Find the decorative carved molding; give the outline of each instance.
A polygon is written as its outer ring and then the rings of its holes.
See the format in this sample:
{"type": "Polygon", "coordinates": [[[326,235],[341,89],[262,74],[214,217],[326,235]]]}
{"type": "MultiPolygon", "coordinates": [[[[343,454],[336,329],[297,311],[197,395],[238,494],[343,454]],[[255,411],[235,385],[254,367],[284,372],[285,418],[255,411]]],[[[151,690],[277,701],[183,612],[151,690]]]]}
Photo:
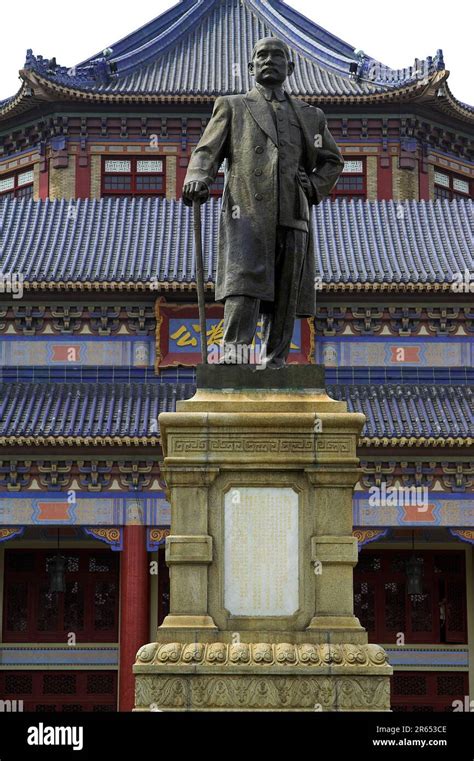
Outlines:
{"type": "Polygon", "coordinates": [[[20,491],[28,486],[31,482],[31,468],[32,462],[28,460],[21,461],[17,460],[2,460],[0,463],[0,489],[6,489],[9,491],[20,491]]]}
{"type": "Polygon", "coordinates": [[[357,539],[358,545],[359,551],[364,545],[374,541],[376,541],[386,536],[389,530],[388,528],[384,529],[354,529],[352,532],[352,536],[357,539]]]}
{"type": "Polygon", "coordinates": [[[450,528],[450,533],[455,537],[462,541],[470,543],[470,544],[474,544],[474,529],[458,529],[450,528]]]}
{"type": "Polygon", "coordinates": [[[138,335],[149,335],[154,333],[156,325],[154,309],[153,305],[140,305],[136,306],[127,307],[127,325],[129,332],[138,335]]]}
{"type": "Polygon", "coordinates": [[[91,528],[83,527],[84,533],[96,539],[109,545],[112,550],[119,551],[123,550],[123,528],[119,527],[99,528],[91,528]]]}
{"type": "Polygon", "coordinates": [[[118,466],[120,474],[120,482],[122,487],[127,489],[140,491],[147,488],[151,484],[151,479],[150,475],[152,471],[154,463],[153,461],[137,462],[139,461],[132,461],[130,462],[119,462],[118,466]]]}
{"type": "Polygon", "coordinates": [[[79,331],[82,327],[84,307],[75,305],[52,305],[50,309],[52,320],[52,324],[55,331],[62,333],[74,333],[79,331]]]}
{"type": "Polygon", "coordinates": [[[165,527],[161,528],[149,528],[147,532],[147,548],[148,552],[153,552],[157,550],[161,546],[166,542],[166,537],[170,535],[170,529],[165,527]]]}
{"type": "Polygon", "coordinates": [[[441,465],[443,474],[442,483],[447,490],[465,492],[473,489],[474,485],[474,465],[465,462],[459,463],[451,463],[443,462],[441,465]]]}
{"type": "Polygon", "coordinates": [[[220,433],[219,438],[205,438],[170,439],[170,453],[201,452],[211,451],[216,452],[248,452],[273,453],[282,452],[286,453],[306,451],[305,452],[313,451],[315,447],[313,438],[304,436],[300,437],[275,439],[271,437],[250,437],[236,439],[233,434],[226,435],[220,433]]]}
{"type": "Polygon", "coordinates": [[[120,313],[120,307],[115,305],[108,305],[106,306],[94,306],[90,308],[90,325],[92,333],[94,333],[100,336],[107,336],[115,334],[119,331],[120,325],[119,317],[120,313]]]}
{"type": "Polygon", "coordinates": [[[14,325],[17,332],[23,335],[28,336],[34,335],[40,332],[44,326],[44,320],[45,306],[18,306],[14,305],[12,309],[14,317],[14,325]]]}
{"type": "Polygon", "coordinates": [[[39,480],[42,487],[52,491],[60,491],[66,489],[71,480],[72,472],[72,461],[38,461],[37,465],[39,474],[39,480]]]}
{"type": "Polygon", "coordinates": [[[79,483],[82,488],[92,492],[99,492],[110,487],[112,479],[112,475],[113,461],[101,461],[92,460],[88,461],[78,461],[78,469],[80,474],[79,479],[79,483]]]}
{"type": "Polygon", "coordinates": [[[156,707],[190,710],[240,710],[244,709],[285,711],[291,709],[314,711],[317,704],[324,711],[390,711],[390,685],[388,676],[342,676],[329,678],[325,676],[279,675],[257,675],[235,674],[197,675],[181,675],[158,675],[148,676],[136,675],[136,709],[152,710],[156,707]]]}
{"type": "Polygon", "coordinates": [[[15,538],[19,538],[24,533],[25,527],[16,527],[12,528],[2,527],[0,529],[0,543],[8,541],[15,538]]]}
{"type": "Polygon", "coordinates": [[[383,481],[389,486],[393,483],[395,470],[396,466],[396,462],[392,461],[386,463],[379,461],[373,462],[361,461],[360,465],[362,472],[360,479],[360,485],[365,488],[369,489],[374,486],[380,487],[383,481]]]}
{"type": "Polygon", "coordinates": [[[343,667],[387,667],[388,663],[387,655],[383,648],[375,644],[360,645],[346,644],[323,644],[257,643],[253,644],[245,643],[228,644],[219,642],[213,643],[195,643],[183,644],[175,642],[166,644],[152,643],[142,646],[137,654],[136,665],[150,664],[159,665],[217,664],[224,665],[273,666],[288,664],[309,667],[322,667],[326,666],[343,667]]]}

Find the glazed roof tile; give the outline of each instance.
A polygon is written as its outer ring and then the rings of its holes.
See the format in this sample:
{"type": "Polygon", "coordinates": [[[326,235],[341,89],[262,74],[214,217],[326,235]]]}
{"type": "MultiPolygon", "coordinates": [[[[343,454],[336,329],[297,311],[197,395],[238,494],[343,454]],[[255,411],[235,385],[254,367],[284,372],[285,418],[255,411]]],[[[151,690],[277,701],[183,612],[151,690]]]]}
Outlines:
{"type": "Polygon", "coordinates": [[[262,37],[276,35],[286,41],[292,51],[295,63],[295,71],[288,81],[288,90],[295,95],[314,95],[355,96],[387,91],[424,79],[445,68],[441,50],[435,56],[416,60],[414,64],[402,69],[394,70],[373,59],[305,17],[280,0],[184,0],[151,22],[110,46],[111,53],[104,57],[102,52],[71,68],[52,65],[49,59],[28,52],[25,67],[51,81],[73,89],[107,93],[187,94],[208,96],[245,92],[252,84],[246,67],[255,42],[262,37]],[[351,76],[351,66],[355,67],[357,76],[351,76]]]}
{"type": "MultiPolygon", "coordinates": [[[[66,282],[81,283],[193,283],[195,278],[192,213],[182,202],[154,199],[125,199],[32,201],[19,199],[5,199],[0,202],[0,228],[3,232],[0,251],[0,273],[21,273],[27,282],[44,283],[66,282]]],[[[378,201],[332,202],[328,200],[313,208],[312,224],[315,237],[316,270],[325,283],[345,284],[358,283],[451,283],[459,273],[474,272],[474,217],[472,201],[378,201]]],[[[201,209],[204,247],[204,274],[206,282],[213,283],[215,269],[220,199],[213,198],[201,209]]]]}
{"type": "MultiPolygon", "coordinates": [[[[177,400],[189,398],[194,394],[195,386],[190,383],[74,383],[9,382],[0,384],[0,437],[150,437],[158,435],[156,422],[161,411],[174,411],[177,400]]],[[[474,437],[474,394],[472,386],[406,384],[395,385],[328,385],[328,394],[333,398],[347,401],[349,410],[365,413],[367,420],[363,433],[364,438],[430,438],[441,439],[474,437]]]]}

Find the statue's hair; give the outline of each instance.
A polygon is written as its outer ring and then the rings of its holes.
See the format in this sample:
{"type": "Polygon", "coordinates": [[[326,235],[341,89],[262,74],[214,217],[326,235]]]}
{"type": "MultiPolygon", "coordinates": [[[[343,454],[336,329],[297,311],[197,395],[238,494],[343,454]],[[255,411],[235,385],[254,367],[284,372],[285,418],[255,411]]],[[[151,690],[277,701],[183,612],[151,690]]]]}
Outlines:
{"type": "Polygon", "coordinates": [[[251,60],[253,60],[256,54],[258,46],[265,42],[271,41],[274,43],[279,45],[284,51],[286,55],[288,61],[291,61],[291,53],[289,48],[287,44],[283,41],[276,37],[267,37],[261,39],[257,41],[253,48],[251,60]]]}

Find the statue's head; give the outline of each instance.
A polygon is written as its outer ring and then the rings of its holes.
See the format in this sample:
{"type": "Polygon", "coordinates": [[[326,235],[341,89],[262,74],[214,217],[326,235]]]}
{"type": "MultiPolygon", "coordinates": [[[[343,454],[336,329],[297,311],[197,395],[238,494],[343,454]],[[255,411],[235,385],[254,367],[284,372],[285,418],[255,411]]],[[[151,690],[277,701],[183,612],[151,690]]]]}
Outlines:
{"type": "Polygon", "coordinates": [[[270,87],[280,85],[285,81],[287,77],[293,73],[294,68],[294,64],[290,59],[290,51],[286,43],[275,37],[267,37],[259,40],[255,45],[252,54],[252,59],[248,65],[248,70],[255,78],[258,83],[270,87]]]}

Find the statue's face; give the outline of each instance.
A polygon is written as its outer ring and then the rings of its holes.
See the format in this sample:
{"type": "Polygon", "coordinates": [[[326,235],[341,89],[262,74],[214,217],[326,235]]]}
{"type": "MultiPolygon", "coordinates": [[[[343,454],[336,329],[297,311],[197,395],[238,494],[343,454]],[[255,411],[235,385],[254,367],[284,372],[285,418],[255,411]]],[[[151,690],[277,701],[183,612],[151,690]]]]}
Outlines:
{"type": "Polygon", "coordinates": [[[274,86],[281,85],[292,72],[294,68],[294,64],[288,60],[285,50],[277,41],[269,40],[257,45],[253,60],[249,64],[249,72],[255,76],[256,81],[260,84],[267,86],[274,86]]]}

